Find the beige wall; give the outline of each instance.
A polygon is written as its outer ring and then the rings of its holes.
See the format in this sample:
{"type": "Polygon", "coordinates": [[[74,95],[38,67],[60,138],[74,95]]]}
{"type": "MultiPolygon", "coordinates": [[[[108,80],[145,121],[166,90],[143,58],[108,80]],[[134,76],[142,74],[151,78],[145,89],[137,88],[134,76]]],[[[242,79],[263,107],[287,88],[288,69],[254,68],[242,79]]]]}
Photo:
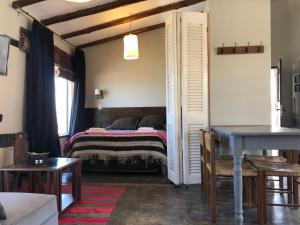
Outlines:
{"type": "MultiPolygon", "coordinates": [[[[10,51],[8,69],[8,76],[0,76],[0,113],[4,115],[3,122],[0,123],[0,134],[7,133],[13,133],[18,132],[23,130],[23,126],[25,90],[24,91],[25,81],[25,64],[26,58],[25,54],[18,49],[11,46],[10,51]]],[[[19,38],[19,30],[21,26],[25,28],[29,28],[31,23],[27,18],[22,15],[23,14],[18,15],[17,11],[10,7],[10,0],[0,0],[0,34],[5,34],[17,39],[19,38]]],[[[71,48],[58,38],[55,38],[55,45],[70,53],[72,52],[72,48],[71,48]]]]}
{"type": "MultiPolygon", "coordinates": [[[[8,76],[0,76],[0,113],[4,115],[3,121],[0,125],[0,133],[12,133],[20,131],[23,129],[24,94],[25,70],[25,54],[15,47],[11,47],[10,51],[8,69],[8,76]]],[[[20,26],[27,28],[28,26],[28,20],[21,15],[19,17],[17,12],[9,6],[9,0],[2,0],[0,3],[0,34],[6,34],[18,40],[19,34],[19,30],[20,26]]]]}
{"type": "Polygon", "coordinates": [[[211,123],[214,125],[230,125],[234,124],[239,125],[243,124],[254,125],[265,125],[270,124],[271,116],[270,89],[271,48],[270,25],[270,0],[209,0],[210,23],[211,35],[210,41],[211,67],[211,85],[210,89],[211,99],[211,123]],[[265,54],[232,55],[220,56],[216,54],[216,48],[224,43],[227,46],[234,46],[235,42],[239,45],[245,45],[249,42],[254,45],[259,44],[261,41],[265,47],[265,54]]]}
{"type": "Polygon", "coordinates": [[[138,35],[139,39],[140,60],[129,61],[123,60],[123,44],[122,39],[117,40],[96,46],[85,49],[87,74],[86,81],[86,107],[97,107],[97,102],[94,95],[94,88],[105,89],[105,96],[101,103],[103,107],[133,107],[156,106],[165,106],[165,64],[164,29],[160,29],[151,31],[138,35]]]}

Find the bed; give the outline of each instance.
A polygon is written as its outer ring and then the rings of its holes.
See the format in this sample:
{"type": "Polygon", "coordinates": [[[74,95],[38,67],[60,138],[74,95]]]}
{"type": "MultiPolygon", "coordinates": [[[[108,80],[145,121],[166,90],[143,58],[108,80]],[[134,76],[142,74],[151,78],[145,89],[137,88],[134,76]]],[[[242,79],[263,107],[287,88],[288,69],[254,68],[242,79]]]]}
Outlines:
{"type": "Polygon", "coordinates": [[[94,112],[94,117],[96,122],[91,122],[91,112],[86,113],[89,117],[90,122],[88,126],[93,127],[83,132],[76,134],[65,143],[64,155],[68,157],[79,157],[84,159],[83,168],[86,171],[124,172],[155,172],[162,171],[164,175],[166,174],[167,156],[167,141],[166,132],[162,126],[156,127],[142,127],[139,125],[150,125],[142,122],[150,116],[162,117],[165,123],[165,108],[149,107],[151,108],[124,108],[106,109],[94,112]],[[117,123],[119,120],[124,122],[127,117],[126,127],[117,123]]]}

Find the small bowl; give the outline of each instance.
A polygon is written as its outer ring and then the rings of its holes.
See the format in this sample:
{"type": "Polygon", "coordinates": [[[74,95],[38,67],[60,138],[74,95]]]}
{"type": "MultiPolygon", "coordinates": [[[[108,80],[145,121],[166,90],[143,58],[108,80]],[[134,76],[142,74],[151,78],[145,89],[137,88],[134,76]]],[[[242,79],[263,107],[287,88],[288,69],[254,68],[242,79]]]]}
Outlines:
{"type": "Polygon", "coordinates": [[[48,157],[49,153],[49,152],[44,153],[28,152],[27,155],[28,155],[28,159],[34,163],[35,164],[40,164],[44,163],[44,160],[48,157]]]}

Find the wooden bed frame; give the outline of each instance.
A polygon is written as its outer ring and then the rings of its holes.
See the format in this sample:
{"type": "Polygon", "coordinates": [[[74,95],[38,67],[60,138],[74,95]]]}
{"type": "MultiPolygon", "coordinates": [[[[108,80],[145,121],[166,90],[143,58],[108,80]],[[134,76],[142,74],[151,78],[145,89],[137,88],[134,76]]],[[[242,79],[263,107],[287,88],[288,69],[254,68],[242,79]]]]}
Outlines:
{"type": "MultiPolygon", "coordinates": [[[[161,116],[166,118],[166,107],[125,107],[123,108],[106,108],[99,110],[96,108],[86,108],[85,115],[86,129],[93,127],[100,127],[105,128],[112,124],[113,120],[119,119],[123,117],[135,117],[141,119],[146,115],[152,114],[161,116]]],[[[88,160],[83,163],[83,171],[94,172],[118,172],[126,173],[130,172],[139,173],[152,173],[162,171],[163,176],[166,176],[166,168],[161,166],[156,163],[150,163],[140,162],[136,164],[125,163],[124,165],[117,164],[119,163],[113,160],[107,165],[103,162],[99,160],[88,160]]]]}
{"type": "Polygon", "coordinates": [[[120,118],[125,117],[136,117],[140,119],[144,117],[146,115],[152,114],[159,115],[165,118],[166,116],[166,107],[126,107],[122,108],[105,108],[101,110],[99,110],[95,108],[86,108],[86,127],[87,129],[91,127],[100,127],[105,128],[112,124],[113,121],[120,118]]]}

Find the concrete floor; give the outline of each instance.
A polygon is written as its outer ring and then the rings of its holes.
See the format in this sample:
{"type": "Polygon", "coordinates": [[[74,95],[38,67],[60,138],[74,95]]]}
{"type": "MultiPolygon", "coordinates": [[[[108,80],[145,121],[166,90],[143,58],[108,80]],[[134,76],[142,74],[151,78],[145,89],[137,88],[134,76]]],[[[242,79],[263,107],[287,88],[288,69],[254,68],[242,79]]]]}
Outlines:
{"type": "MultiPolygon", "coordinates": [[[[175,188],[167,179],[157,175],[149,175],[103,174],[83,174],[83,182],[123,184],[122,185],[128,186],[112,215],[111,220],[108,225],[203,225],[210,224],[210,211],[208,206],[204,199],[199,185],[191,185],[187,189],[183,187],[179,188],[175,188]]],[[[268,224],[279,225],[293,225],[300,224],[300,209],[295,209],[283,207],[268,207],[268,224]]],[[[234,208],[233,201],[233,195],[229,192],[218,191],[217,220],[217,224],[228,225],[234,224],[233,215],[234,208]]],[[[244,215],[245,225],[251,225],[256,224],[256,209],[244,209],[244,215]]],[[[270,201],[281,202],[283,197],[279,195],[270,195],[270,201]]]]}

